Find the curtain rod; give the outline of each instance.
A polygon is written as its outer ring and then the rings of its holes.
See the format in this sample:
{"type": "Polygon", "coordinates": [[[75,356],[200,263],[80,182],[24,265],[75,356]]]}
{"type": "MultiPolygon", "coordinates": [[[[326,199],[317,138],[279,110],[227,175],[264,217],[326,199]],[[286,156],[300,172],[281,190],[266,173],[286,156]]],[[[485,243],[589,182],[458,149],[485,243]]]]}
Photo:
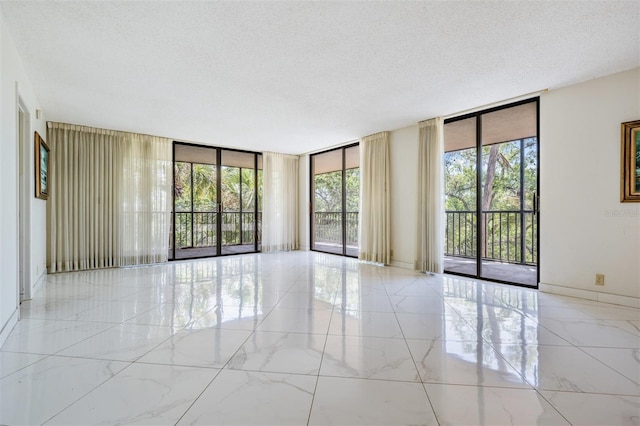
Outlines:
{"type": "Polygon", "coordinates": [[[121,134],[125,134],[143,136],[159,138],[165,139],[174,141],[173,139],[165,136],[161,136],[142,133],[139,133],[127,131],[110,129],[96,127],[78,124],[66,123],[65,122],[47,121],[46,124],[48,129],[49,129],[56,125],[69,126],[80,127],[88,130],[112,132],[121,134]]]}

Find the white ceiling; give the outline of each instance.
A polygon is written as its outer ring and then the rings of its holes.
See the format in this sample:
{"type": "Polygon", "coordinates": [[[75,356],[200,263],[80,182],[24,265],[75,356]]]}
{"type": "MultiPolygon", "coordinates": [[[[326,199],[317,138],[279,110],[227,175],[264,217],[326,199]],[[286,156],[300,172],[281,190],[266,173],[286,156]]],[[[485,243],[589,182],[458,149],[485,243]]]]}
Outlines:
{"type": "Polygon", "coordinates": [[[551,89],[640,66],[640,0],[630,1],[527,2],[377,1],[354,2],[250,1],[217,2],[1,1],[2,17],[12,36],[48,120],[159,135],[176,139],[251,150],[302,153],[354,140],[372,133],[404,127],[434,116],[445,115],[546,88],[551,89]]]}

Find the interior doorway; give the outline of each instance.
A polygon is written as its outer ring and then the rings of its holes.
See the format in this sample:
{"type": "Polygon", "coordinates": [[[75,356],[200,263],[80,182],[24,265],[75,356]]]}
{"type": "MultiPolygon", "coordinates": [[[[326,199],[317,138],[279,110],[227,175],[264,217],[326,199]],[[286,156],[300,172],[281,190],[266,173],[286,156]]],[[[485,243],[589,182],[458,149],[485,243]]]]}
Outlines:
{"type": "Polygon", "coordinates": [[[445,222],[445,272],[481,278],[499,282],[537,287],[539,280],[539,216],[538,212],[539,182],[539,99],[535,98],[451,119],[445,121],[445,222]]]}

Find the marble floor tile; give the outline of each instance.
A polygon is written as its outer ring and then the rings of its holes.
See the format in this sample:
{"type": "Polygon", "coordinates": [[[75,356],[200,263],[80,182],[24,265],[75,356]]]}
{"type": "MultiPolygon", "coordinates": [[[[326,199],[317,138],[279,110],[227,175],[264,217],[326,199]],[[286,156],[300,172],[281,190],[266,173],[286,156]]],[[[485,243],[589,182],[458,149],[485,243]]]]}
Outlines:
{"type": "Polygon", "coordinates": [[[443,298],[435,294],[429,295],[417,296],[413,295],[395,296],[390,296],[389,298],[394,311],[398,313],[436,314],[440,315],[445,313],[448,309],[443,298]]]}
{"type": "Polygon", "coordinates": [[[217,306],[192,322],[184,328],[189,329],[214,328],[244,330],[255,330],[259,325],[270,310],[264,311],[260,308],[252,307],[217,306]]]}
{"type": "Polygon", "coordinates": [[[438,423],[424,389],[420,384],[401,382],[328,377],[319,377],[308,425],[437,425],[438,423]]]}
{"type": "Polygon", "coordinates": [[[590,425],[594,426],[613,425],[640,425],[640,397],[567,392],[557,392],[541,391],[542,395],[573,425],[590,425]]]}
{"type": "Polygon", "coordinates": [[[330,310],[304,310],[281,308],[274,308],[264,319],[257,329],[261,331],[291,332],[315,334],[326,334],[328,330],[332,311],[330,310]]]}
{"type": "Polygon", "coordinates": [[[55,320],[64,318],[90,309],[94,309],[108,302],[100,299],[61,299],[36,299],[21,303],[21,318],[26,319],[36,319],[55,320]]]}
{"type": "Polygon", "coordinates": [[[640,321],[630,320],[604,320],[609,324],[615,326],[636,336],[640,339],[640,321]]]}
{"type": "Polygon", "coordinates": [[[46,357],[46,355],[40,355],[24,353],[10,352],[0,352],[0,379],[6,376],[24,368],[46,357]]]}
{"type": "Polygon", "coordinates": [[[250,331],[207,328],[194,330],[183,330],[177,333],[142,357],[139,362],[160,364],[218,368],[222,368],[250,336],[250,331]]]}
{"type": "Polygon", "coordinates": [[[188,367],[144,364],[135,363],[120,372],[108,381],[95,389],[47,422],[48,425],[103,425],[126,424],[171,425],[176,423],[200,394],[219,372],[219,370],[188,367]]]}
{"type": "Polygon", "coordinates": [[[161,287],[147,287],[140,289],[134,293],[127,295],[116,300],[119,302],[127,302],[158,305],[163,304],[169,304],[173,303],[176,297],[176,292],[174,287],[167,288],[161,287]]]}
{"type": "Polygon", "coordinates": [[[0,424],[7,425],[27,425],[43,423],[127,366],[128,363],[112,361],[94,360],[77,358],[49,356],[0,380],[0,424]]]}
{"type": "Polygon", "coordinates": [[[404,337],[394,313],[386,312],[356,311],[343,311],[336,308],[333,312],[329,329],[329,334],[336,335],[400,338],[404,337]]]}
{"type": "Polygon", "coordinates": [[[45,282],[43,286],[37,291],[32,300],[38,300],[36,301],[61,298],[81,300],[91,299],[94,291],[98,290],[100,287],[94,285],[89,283],[81,282],[80,283],[68,282],[64,282],[58,283],[45,282]]]}
{"type": "Polygon", "coordinates": [[[483,317],[480,326],[483,338],[487,341],[495,344],[506,343],[526,345],[551,345],[570,346],[571,343],[545,328],[540,326],[537,322],[528,317],[523,315],[509,318],[491,317],[483,317]]]}
{"type": "Polygon", "coordinates": [[[275,307],[280,308],[296,309],[305,310],[332,310],[333,306],[334,296],[331,294],[320,294],[298,293],[293,293],[289,292],[283,296],[275,307]]]}
{"type": "Polygon", "coordinates": [[[386,288],[390,297],[395,296],[406,296],[429,297],[435,297],[440,298],[440,296],[428,282],[425,277],[419,276],[421,277],[409,277],[406,279],[393,279],[393,283],[386,288]]]}
{"type": "Polygon", "coordinates": [[[49,284],[36,294],[36,299],[42,297],[48,300],[50,299],[61,298],[77,300],[99,300],[107,302],[117,300],[123,297],[136,293],[138,289],[131,287],[120,287],[97,285],[83,285],[69,286],[62,284],[49,285],[49,284]]]}
{"type": "Polygon", "coordinates": [[[177,425],[302,425],[307,423],[317,379],[316,376],[299,375],[231,370],[223,370],[181,419],[177,425]]]}
{"type": "Polygon", "coordinates": [[[230,369],[317,375],[319,370],[325,343],[326,335],[321,335],[294,333],[283,333],[256,331],[247,340],[228,363],[230,369]]]}
{"type": "Polygon", "coordinates": [[[284,253],[254,254],[172,262],[150,266],[120,268],[49,275],[35,298],[21,304],[21,318],[0,348],[0,424],[118,424],[327,424],[438,424],[442,425],[561,424],[640,424],[640,310],[540,292],[531,289],[442,274],[422,274],[414,271],[363,263],[355,259],[314,252],[298,251],[284,253]]]}
{"type": "Polygon", "coordinates": [[[441,426],[454,425],[485,425],[489,426],[504,425],[570,425],[559,412],[534,390],[450,385],[432,384],[424,384],[438,420],[441,426]]]}
{"type": "Polygon", "coordinates": [[[419,375],[406,343],[403,339],[399,339],[353,336],[340,336],[328,335],[319,375],[326,376],[351,377],[405,381],[419,381],[419,375]]]}
{"type": "Polygon", "coordinates": [[[537,321],[540,325],[556,334],[565,340],[577,346],[611,347],[626,348],[640,348],[640,335],[637,335],[623,329],[623,325],[614,321],[606,320],[569,320],[542,318],[537,321]]]}
{"type": "Polygon", "coordinates": [[[600,303],[584,304],[569,303],[561,306],[556,305],[548,306],[542,306],[536,314],[539,318],[560,319],[583,320],[593,320],[597,319],[604,320],[639,320],[637,309],[600,303]]]}
{"type": "Polygon", "coordinates": [[[2,346],[2,350],[7,351],[21,352],[41,354],[54,354],[66,348],[102,332],[114,326],[114,324],[76,321],[52,321],[38,322],[35,326],[23,329],[13,330],[19,332],[11,334],[2,346]]]}
{"type": "Polygon", "coordinates": [[[581,349],[592,356],[629,379],[640,385],[640,349],[601,348],[586,347],[581,349]]]}
{"type": "Polygon", "coordinates": [[[402,331],[405,338],[410,339],[443,340],[476,341],[483,338],[469,323],[460,316],[456,314],[450,315],[424,314],[406,314],[398,313],[396,315],[402,331]]]}
{"type": "Polygon", "coordinates": [[[119,324],[101,333],[95,335],[60,352],[59,355],[72,356],[99,359],[126,361],[133,361],[142,356],[161,343],[166,340],[174,333],[170,327],[149,326],[129,324],[119,324]]]}
{"type": "Polygon", "coordinates": [[[337,293],[334,303],[335,308],[338,308],[342,310],[348,310],[374,312],[394,312],[394,311],[388,296],[385,294],[368,294],[362,295],[355,293],[343,294],[337,293]]]}
{"type": "Polygon", "coordinates": [[[577,347],[557,346],[546,346],[494,345],[497,351],[533,386],[541,390],[614,394],[623,395],[640,396],[640,386],[589,355],[577,347]]]}
{"type": "Polygon", "coordinates": [[[196,321],[213,307],[208,306],[199,308],[187,305],[171,304],[162,304],[164,305],[154,307],[134,317],[127,321],[128,324],[147,325],[154,326],[175,327],[182,328],[188,326],[196,321]]]}
{"type": "Polygon", "coordinates": [[[73,314],[62,319],[65,320],[97,322],[112,323],[122,323],[146,312],[156,306],[155,304],[135,302],[126,302],[117,301],[104,304],[97,307],[73,314]]]}
{"type": "Polygon", "coordinates": [[[426,383],[437,383],[467,385],[526,388],[531,388],[524,380],[522,376],[512,367],[487,343],[429,340],[408,340],[408,344],[422,381],[426,383]]]}

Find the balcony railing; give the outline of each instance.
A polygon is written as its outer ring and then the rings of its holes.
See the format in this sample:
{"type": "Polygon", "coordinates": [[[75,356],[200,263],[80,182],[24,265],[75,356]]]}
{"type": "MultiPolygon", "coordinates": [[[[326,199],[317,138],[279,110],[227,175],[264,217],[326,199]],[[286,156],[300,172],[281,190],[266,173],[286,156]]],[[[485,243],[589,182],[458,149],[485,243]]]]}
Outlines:
{"type": "MultiPolygon", "coordinates": [[[[314,243],[320,243],[335,244],[342,245],[342,212],[315,212],[313,225],[314,243]]],[[[346,246],[358,247],[358,228],[359,212],[346,212],[346,246]]]]}
{"type": "MultiPolygon", "coordinates": [[[[211,247],[217,245],[217,222],[218,212],[175,212],[175,234],[176,248],[211,247]]],[[[256,221],[254,212],[222,212],[221,217],[221,242],[223,246],[250,244],[255,244],[254,222],[258,224],[257,243],[261,243],[262,212],[258,212],[256,221]]]]}
{"type": "MultiPolygon", "coordinates": [[[[483,227],[484,229],[481,247],[483,259],[511,263],[536,265],[538,261],[537,250],[537,222],[532,210],[516,211],[499,210],[482,212],[483,227]]],[[[475,211],[446,211],[445,244],[445,256],[477,258],[477,215],[475,211]]]]}

